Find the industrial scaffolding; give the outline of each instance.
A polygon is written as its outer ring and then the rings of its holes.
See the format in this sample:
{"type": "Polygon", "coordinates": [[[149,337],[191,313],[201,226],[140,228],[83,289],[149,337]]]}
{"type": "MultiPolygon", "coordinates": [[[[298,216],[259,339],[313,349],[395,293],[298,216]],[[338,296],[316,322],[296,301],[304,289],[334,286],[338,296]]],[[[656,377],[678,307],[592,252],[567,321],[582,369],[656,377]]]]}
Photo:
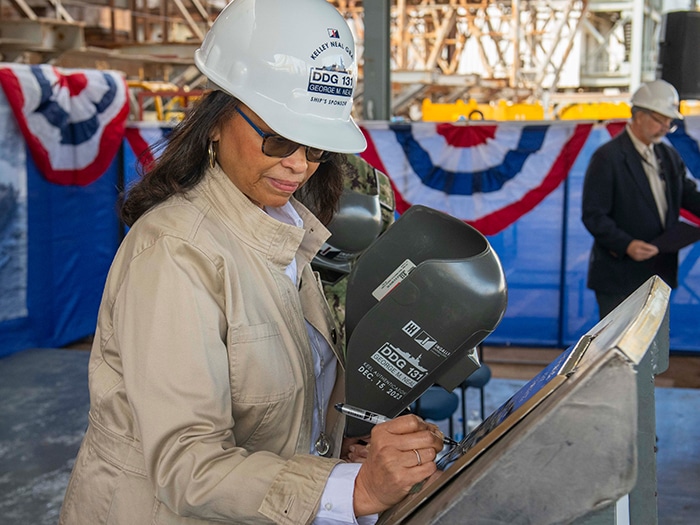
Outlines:
{"type": "MultiPolygon", "coordinates": [[[[502,99],[514,102],[563,102],[623,99],[641,83],[656,78],[658,46],[662,22],[662,0],[515,0],[496,2],[466,0],[332,0],[354,31],[360,64],[359,105],[371,118],[410,117],[421,99],[447,103],[470,98],[479,102],[502,99]]],[[[110,67],[125,71],[128,78],[143,81],[169,81],[184,89],[202,88],[204,81],[192,64],[191,55],[226,2],[199,0],[0,0],[0,53],[4,62],[51,63],[68,67],[110,67]]]]}

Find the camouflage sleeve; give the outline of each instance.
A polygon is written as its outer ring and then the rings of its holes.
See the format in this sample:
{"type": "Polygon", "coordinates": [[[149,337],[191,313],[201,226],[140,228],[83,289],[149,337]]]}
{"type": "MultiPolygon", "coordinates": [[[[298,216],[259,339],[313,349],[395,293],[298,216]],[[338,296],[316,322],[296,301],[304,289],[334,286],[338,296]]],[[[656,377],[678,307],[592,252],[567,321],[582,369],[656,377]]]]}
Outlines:
{"type": "Polygon", "coordinates": [[[383,226],[383,231],[394,222],[395,218],[394,214],[395,210],[395,198],[389,177],[385,174],[375,168],[359,156],[352,154],[348,154],[347,160],[351,167],[349,171],[349,175],[345,180],[345,188],[362,193],[373,195],[379,195],[382,212],[383,226]]]}
{"type": "Polygon", "coordinates": [[[324,291],[332,313],[335,319],[342,347],[344,353],[346,348],[345,319],[345,305],[348,277],[344,276],[343,278],[332,284],[328,283],[324,284],[324,291]]]}
{"type": "Polygon", "coordinates": [[[384,231],[395,221],[395,211],[396,205],[394,192],[389,177],[378,170],[375,170],[379,189],[380,202],[382,210],[382,215],[384,227],[382,231],[384,231]]]}

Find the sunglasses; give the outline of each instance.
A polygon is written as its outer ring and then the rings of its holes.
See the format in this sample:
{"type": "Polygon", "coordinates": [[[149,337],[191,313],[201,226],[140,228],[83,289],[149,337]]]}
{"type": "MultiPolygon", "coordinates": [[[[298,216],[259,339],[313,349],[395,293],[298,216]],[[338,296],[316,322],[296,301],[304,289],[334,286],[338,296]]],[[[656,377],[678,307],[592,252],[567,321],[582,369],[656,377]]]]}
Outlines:
{"type": "Polygon", "coordinates": [[[263,154],[270,157],[282,158],[289,157],[301,147],[305,148],[305,153],[307,161],[315,163],[321,163],[326,161],[331,157],[331,152],[297,143],[276,134],[263,132],[240,108],[236,107],[236,110],[243,118],[257,133],[263,139],[261,147],[263,154]]]}
{"type": "Polygon", "coordinates": [[[668,133],[673,133],[677,128],[677,126],[672,119],[668,122],[661,119],[651,112],[646,112],[647,115],[653,120],[664,128],[666,128],[668,133]]]}

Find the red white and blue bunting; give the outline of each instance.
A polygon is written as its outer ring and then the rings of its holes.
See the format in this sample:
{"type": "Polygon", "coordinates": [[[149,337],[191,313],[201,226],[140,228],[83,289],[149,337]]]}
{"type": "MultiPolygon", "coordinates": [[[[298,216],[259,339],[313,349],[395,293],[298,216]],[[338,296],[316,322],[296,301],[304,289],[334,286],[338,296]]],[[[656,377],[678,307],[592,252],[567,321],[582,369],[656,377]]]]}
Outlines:
{"type": "MultiPolygon", "coordinates": [[[[401,213],[414,204],[421,204],[447,213],[471,224],[487,235],[494,235],[508,227],[537,206],[562,183],[579,157],[594,125],[591,121],[533,122],[515,122],[461,124],[441,123],[394,124],[385,122],[362,122],[361,128],[368,141],[368,148],[361,156],[390,177],[397,199],[397,210],[401,213]]],[[[687,166],[689,174],[700,181],[700,117],[688,117],[666,140],[678,150],[687,166]]],[[[148,165],[154,158],[148,148],[162,142],[172,127],[156,123],[130,123],[125,136],[142,164],[148,165]]],[[[622,131],[627,120],[615,120],[602,123],[610,138],[622,131]]],[[[684,212],[685,218],[695,219],[684,212]]]]}
{"type": "Polygon", "coordinates": [[[570,122],[534,123],[512,122],[472,125],[423,123],[405,124],[365,123],[363,127],[369,146],[361,157],[390,176],[397,198],[397,211],[402,212],[414,204],[421,204],[447,213],[471,224],[486,235],[497,234],[535,207],[565,180],[594,124],[570,122]]]}
{"type": "Polygon", "coordinates": [[[0,64],[0,82],[37,167],[46,179],[55,184],[84,186],[99,178],[107,169],[120,148],[129,111],[127,84],[120,73],[112,71],[62,69],[47,65],[0,64]]]}
{"type": "Polygon", "coordinates": [[[134,122],[129,124],[125,132],[125,137],[128,143],[142,168],[146,170],[157,159],[165,145],[165,140],[172,130],[173,125],[164,125],[158,122],[134,122]]]}
{"type": "MultiPolygon", "coordinates": [[[[361,127],[368,141],[368,148],[361,156],[390,176],[397,198],[397,211],[402,212],[415,203],[440,210],[468,222],[485,234],[492,235],[503,230],[535,207],[565,180],[587,139],[593,126],[591,122],[560,121],[549,123],[514,122],[465,124],[437,123],[391,124],[383,122],[367,122],[361,127]]],[[[679,128],[665,139],[679,151],[688,169],[689,175],[700,181],[700,117],[689,117],[680,123],[679,128]]],[[[611,138],[622,131],[627,120],[606,121],[604,125],[611,138]]],[[[697,219],[684,212],[685,217],[699,224],[697,219]]]]}

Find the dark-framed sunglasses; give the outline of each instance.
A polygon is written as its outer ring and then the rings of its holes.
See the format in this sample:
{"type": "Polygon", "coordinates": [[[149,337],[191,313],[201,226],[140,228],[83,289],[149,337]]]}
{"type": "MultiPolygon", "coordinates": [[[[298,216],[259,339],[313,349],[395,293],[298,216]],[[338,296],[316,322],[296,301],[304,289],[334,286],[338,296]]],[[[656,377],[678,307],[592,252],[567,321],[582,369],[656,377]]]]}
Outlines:
{"type": "Polygon", "coordinates": [[[282,158],[289,157],[301,147],[305,148],[305,153],[307,161],[315,163],[321,163],[326,161],[331,157],[331,152],[309,146],[305,146],[276,134],[263,132],[239,107],[235,107],[236,110],[243,118],[257,133],[262,139],[261,151],[267,156],[271,157],[282,158]]]}

